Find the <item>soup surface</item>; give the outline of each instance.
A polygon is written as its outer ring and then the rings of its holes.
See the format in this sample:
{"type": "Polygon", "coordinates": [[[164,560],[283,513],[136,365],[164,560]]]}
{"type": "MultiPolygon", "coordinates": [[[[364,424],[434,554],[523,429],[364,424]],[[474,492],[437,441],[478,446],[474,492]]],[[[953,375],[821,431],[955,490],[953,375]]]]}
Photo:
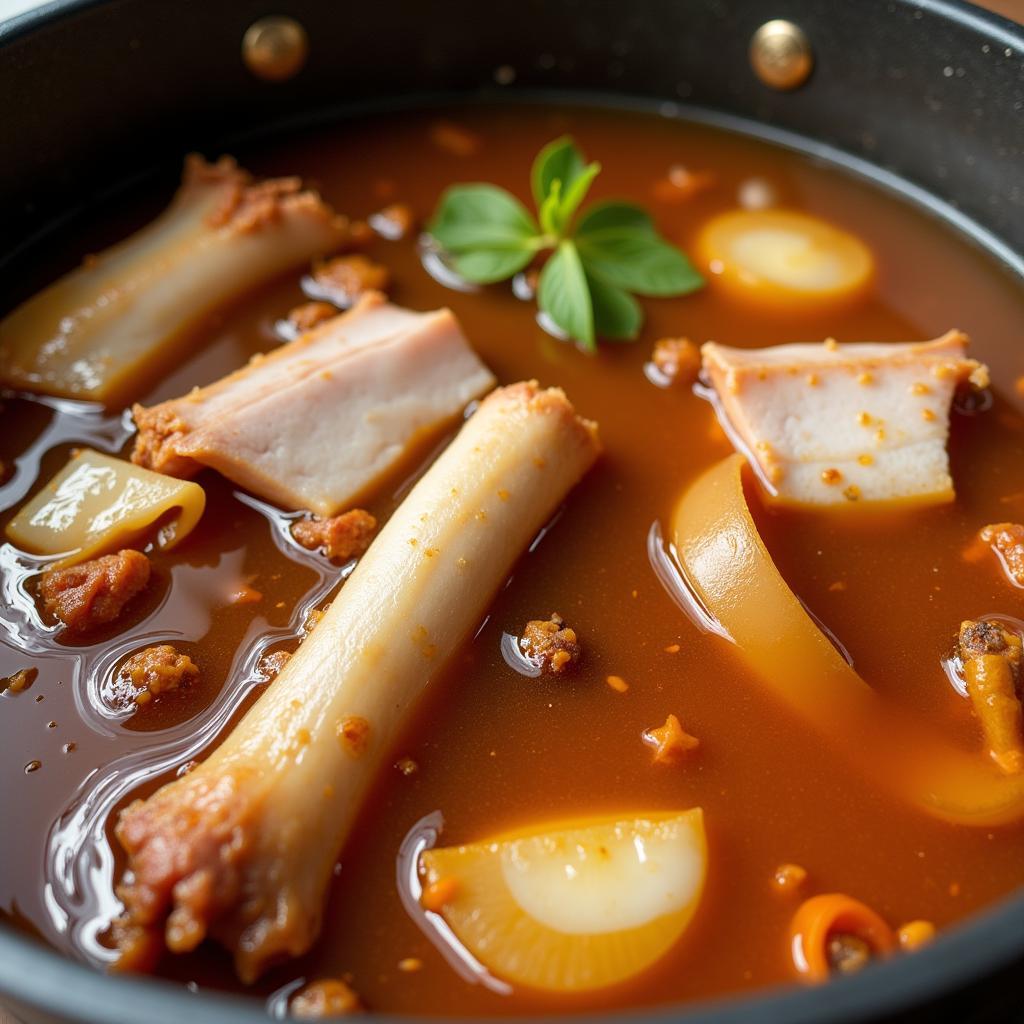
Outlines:
{"type": "MultiPolygon", "coordinates": [[[[257,175],[303,175],[339,210],[360,218],[400,200],[424,224],[447,185],[487,180],[527,199],[530,159],[546,142],[567,131],[602,169],[591,196],[628,198],[647,206],[665,237],[691,252],[698,228],[752,187],[770,190],[779,205],[814,214],[857,235],[873,252],[878,274],[871,293],[840,313],[758,311],[713,286],[678,299],[644,300],[646,323],[636,343],[604,344],[591,356],[549,335],[506,283],[468,291],[449,289],[424,270],[416,237],[374,240],[369,254],[392,270],[391,300],[414,309],[453,308],[469,340],[502,384],[531,378],[564,388],[581,414],[599,422],[604,454],[510,577],[475,634],[432,686],[388,762],[415,761],[416,771],[389,770],[378,780],[336,871],[319,940],[308,955],[269,971],[250,991],[279,1002],[303,980],[346,976],[371,1010],[442,1014],[502,1014],[660,1004],[746,991],[794,979],[787,929],[796,905],[772,884],[779,864],[804,866],[815,891],[843,891],[867,903],[893,925],[924,918],[942,929],[1007,895],[1024,881],[1024,828],[972,828],[941,823],[882,791],[762,689],[729,642],[695,628],[659,582],[648,555],[652,526],[667,528],[674,504],[688,482],[732,450],[709,405],[686,387],[658,387],[644,371],[655,341],[666,336],[752,347],[788,342],[917,340],[960,327],[992,372],[994,403],[982,413],[954,412],[950,450],[957,501],[937,507],[829,512],[770,509],[750,490],[757,526],[789,585],[847,649],[859,674],[878,692],[966,749],[977,746],[977,723],[942,671],[962,620],[994,613],[1024,618],[1024,592],[1008,583],[994,556],[971,562],[964,553],[985,523],[1024,519],[1024,402],[1013,383],[1024,374],[1022,286],[950,229],[889,195],[808,158],[709,127],[638,114],[539,107],[462,108],[353,121],[235,156],[257,175]],[[458,975],[403,907],[397,857],[404,839],[426,815],[441,811],[445,847],[551,819],[696,807],[704,808],[710,850],[708,888],[685,938],[643,975],[610,989],[569,996],[496,991],[458,975]],[[572,674],[526,678],[505,662],[501,639],[557,610],[577,632],[584,655],[572,674]],[[700,740],[699,754],[674,767],[655,763],[641,735],[672,713],[700,740]],[[656,185],[680,163],[712,183],[681,202],[666,202],[656,185]],[[440,119],[458,122],[481,142],[469,156],[436,144],[440,119]],[[627,681],[624,693],[607,684],[609,675],[627,681]]],[[[6,828],[0,880],[0,912],[65,953],[101,964],[111,959],[102,934],[119,907],[112,888],[125,865],[111,830],[117,809],[155,789],[212,745],[263,688],[256,664],[264,651],[295,648],[309,610],[324,607],[343,581],[330,562],[281,541],[288,517],[205,470],[206,514],[180,548],[152,556],[157,583],[117,626],[75,642],[40,618],[28,583],[34,570],[8,543],[1,548],[0,678],[32,666],[39,673],[28,691],[0,696],[0,747],[6,828]],[[201,672],[199,683],[125,714],[109,708],[113,668],[128,651],[163,641],[191,655],[201,672]],[[262,595],[250,604],[231,600],[243,584],[262,595]]],[[[131,420],[69,401],[8,396],[0,414],[0,527],[82,444],[117,454],[131,449],[131,420]]],[[[148,405],[208,383],[281,343],[273,324],[303,299],[300,268],[205,320],[188,355],[139,399],[148,405]]],[[[98,214],[79,236],[56,240],[52,265],[34,268],[33,287],[145,222],[168,198],[153,196],[98,214]]],[[[159,972],[202,988],[241,988],[223,951],[209,944],[193,955],[163,958],[159,972]]],[[[367,508],[386,519],[433,453],[381,487],[367,508]]]]}

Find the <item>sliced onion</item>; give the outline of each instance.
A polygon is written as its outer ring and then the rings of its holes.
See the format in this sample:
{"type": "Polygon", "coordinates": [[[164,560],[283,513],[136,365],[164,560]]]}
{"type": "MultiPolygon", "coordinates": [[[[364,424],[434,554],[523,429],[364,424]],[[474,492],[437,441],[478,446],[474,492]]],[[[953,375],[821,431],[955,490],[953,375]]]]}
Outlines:
{"type": "Polygon", "coordinates": [[[672,526],[675,549],[685,574],[703,604],[733,640],[756,679],[856,765],[865,767],[874,779],[931,814],[960,824],[991,826],[1024,819],[1024,776],[1004,776],[981,758],[942,743],[886,705],[843,658],[784,581],[758,533],[746,501],[742,481],[743,457],[735,453],[712,467],[687,488],[674,511],[672,526]]]}

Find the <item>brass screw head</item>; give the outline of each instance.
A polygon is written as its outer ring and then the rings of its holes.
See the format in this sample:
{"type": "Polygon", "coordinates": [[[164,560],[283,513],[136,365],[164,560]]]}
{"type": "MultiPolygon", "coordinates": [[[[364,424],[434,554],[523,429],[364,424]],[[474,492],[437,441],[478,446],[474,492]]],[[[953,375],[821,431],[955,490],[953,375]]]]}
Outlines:
{"type": "Polygon", "coordinates": [[[751,64],[758,77],[765,85],[778,90],[792,90],[803,84],[811,73],[813,66],[813,56],[809,40],[803,31],[791,21],[776,18],[763,24],[753,35],[749,52],[751,64]]]}
{"type": "Polygon", "coordinates": [[[288,16],[267,16],[256,21],[246,30],[242,42],[242,58],[249,70],[258,77],[271,81],[283,81],[289,79],[299,72],[304,65],[308,54],[309,43],[306,31],[300,23],[288,16]]]}

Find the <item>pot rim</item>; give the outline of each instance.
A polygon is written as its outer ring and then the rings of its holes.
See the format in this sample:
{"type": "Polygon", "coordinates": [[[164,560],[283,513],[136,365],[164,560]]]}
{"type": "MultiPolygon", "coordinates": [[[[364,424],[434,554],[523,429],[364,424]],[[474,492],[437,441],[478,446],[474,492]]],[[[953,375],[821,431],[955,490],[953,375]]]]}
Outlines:
{"type": "MultiPolygon", "coordinates": [[[[626,1019],[652,1022],[685,1021],[689,1024],[747,1024],[751,1021],[817,1024],[825,1014],[835,1024],[897,1013],[939,998],[1008,966],[1024,954],[1024,893],[1010,897],[962,922],[913,955],[877,963],[858,976],[839,978],[822,987],[776,986],[743,995],[665,1007],[573,1014],[574,1021],[605,1023],[626,1019]]],[[[162,979],[107,975],[63,955],[0,921],[0,995],[28,1009],[49,1013],[70,1024],[179,1024],[184,1017],[196,1024],[256,1024],[269,1018],[262,1001],[205,990],[198,993],[162,979]]],[[[992,254],[1021,274],[1024,259],[971,220],[949,215],[952,208],[932,195],[866,161],[843,153],[839,164],[904,193],[905,200],[929,206],[962,233],[972,234],[992,254]]],[[[1024,29],[1002,16],[961,0],[914,0],[915,4],[933,14],[984,32],[1018,50],[1024,49],[1024,29]]],[[[110,0],[53,0],[0,22],[0,46],[37,31],[110,0]]],[[[784,145],[813,140],[777,128],[762,135],[784,145]]],[[[563,1016],[504,1018],[510,1022],[563,1021],[563,1016]]],[[[373,1014],[381,1024],[408,1022],[408,1016],[373,1014]]],[[[739,128],[746,119],[725,114],[723,120],[739,128]]],[[[841,154],[827,145],[832,160],[841,154]]]]}

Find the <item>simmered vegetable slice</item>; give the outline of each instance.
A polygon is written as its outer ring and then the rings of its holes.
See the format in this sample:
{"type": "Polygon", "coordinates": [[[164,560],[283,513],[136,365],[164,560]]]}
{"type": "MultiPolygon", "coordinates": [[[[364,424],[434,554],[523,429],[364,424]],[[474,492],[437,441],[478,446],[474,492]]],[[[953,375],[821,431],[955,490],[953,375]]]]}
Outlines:
{"type": "Polygon", "coordinates": [[[715,217],[702,230],[697,241],[697,259],[707,270],[711,279],[733,290],[739,297],[797,312],[803,306],[817,306],[855,297],[867,287],[873,274],[874,260],[868,247],[856,237],[813,216],[786,210],[733,210],[715,217]]]}
{"type": "Polygon", "coordinates": [[[607,818],[585,823],[566,823],[458,847],[429,850],[422,855],[427,887],[446,886],[450,894],[441,911],[460,942],[491,971],[507,981],[541,989],[568,992],[600,988],[630,978],[659,960],[683,934],[699,903],[705,881],[707,853],[702,811],[698,808],[680,813],[660,813],[631,818],[607,818]]]}
{"type": "Polygon", "coordinates": [[[202,516],[206,496],[200,485],[171,478],[89,449],[79,450],[58,474],[27,503],[7,526],[7,537],[19,547],[36,554],[53,555],[68,552],[61,565],[71,565],[130,544],[133,539],[158,524],[157,545],[168,550],[186,537],[202,516]]]}

